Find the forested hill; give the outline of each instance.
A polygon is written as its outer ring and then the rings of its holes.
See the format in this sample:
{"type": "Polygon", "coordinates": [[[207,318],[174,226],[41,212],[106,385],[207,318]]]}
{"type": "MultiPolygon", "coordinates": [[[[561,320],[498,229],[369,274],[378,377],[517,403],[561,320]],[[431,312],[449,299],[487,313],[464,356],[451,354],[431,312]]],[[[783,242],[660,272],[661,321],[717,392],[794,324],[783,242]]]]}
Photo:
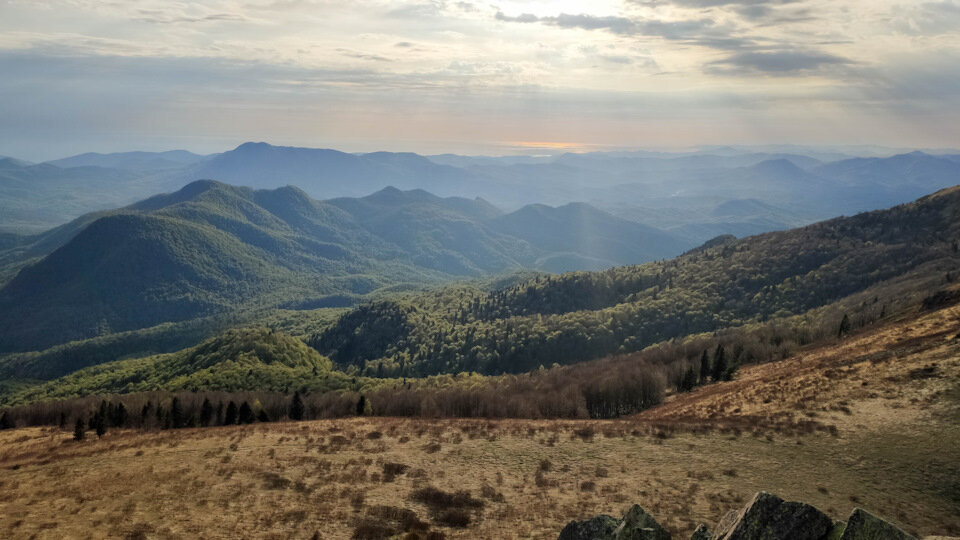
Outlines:
{"type": "Polygon", "coordinates": [[[643,348],[664,340],[775,317],[798,314],[842,300],[862,310],[868,302],[875,311],[955,278],[960,270],[960,186],[890,209],[834,219],[806,227],[736,240],[729,238],[671,260],[598,272],[581,272],[542,277],[493,293],[458,290],[406,300],[384,301],[362,306],[344,315],[336,325],[313,337],[310,344],[342,365],[357,365],[371,373],[388,375],[467,371],[490,373],[520,372],[555,363],[570,363],[643,348]]]}
{"type": "Polygon", "coordinates": [[[638,226],[594,209],[595,222],[605,221],[606,227],[586,230],[576,239],[563,238],[572,231],[556,229],[552,218],[528,221],[530,228],[544,230],[544,238],[520,237],[496,230],[491,221],[501,218],[501,211],[480,199],[440,198],[423,191],[384,190],[364,198],[317,201],[293,186],[259,191],[207,180],[194,182],[174,193],[156,196],[122,209],[87,216],[34,238],[12,237],[0,247],[0,280],[15,275],[0,291],[0,352],[34,350],[66,342],[249,308],[347,306],[360,297],[389,286],[436,283],[445,280],[539,267],[540,261],[563,258],[575,267],[587,268],[647,260],[689,247],[672,235],[654,230],[649,235],[630,235],[638,226]],[[599,260],[587,249],[606,235],[615,235],[628,249],[617,259],[599,260]]]}

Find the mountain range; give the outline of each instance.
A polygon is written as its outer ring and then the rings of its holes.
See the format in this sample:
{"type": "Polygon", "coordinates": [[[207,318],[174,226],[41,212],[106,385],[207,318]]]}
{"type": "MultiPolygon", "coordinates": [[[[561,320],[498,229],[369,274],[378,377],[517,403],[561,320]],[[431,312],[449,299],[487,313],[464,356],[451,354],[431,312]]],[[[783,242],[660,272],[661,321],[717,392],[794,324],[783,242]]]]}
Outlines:
{"type": "Polygon", "coordinates": [[[89,214],[40,235],[9,238],[0,252],[0,275],[9,280],[0,291],[0,351],[30,350],[75,340],[244,309],[271,307],[316,307],[344,305],[389,286],[430,284],[457,278],[476,277],[525,269],[560,270],[602,268],[666,258],[693,246],[682,237],[622,219],[582,203],[555,208],[537,204],[507,214],[479,198],[438,197],[422,190],[404,191],[390,187],[363,198],[343,198],[319,201],[291,186],[261,191],[208,180],[194,182],[171,194],[158,195],[120,209],[89,214]]]}
{"type": "Polygon", "coordinates": [[[892,206],[960,182],[960,163],[954,155],[936,155],[914,152],[885,157],[858,157],[798,147],[759,149],[711,148],[693,152],[598,152],[552,156],[483,157],[381,152],[354,154],[334,150],[274,146],[266,143],[245,143],[227,152],[203,156],[184,151],[85,154],[34,165],[11,159],[0,160],[0,232],[32,235],[92,211],[121,207],[160,192],[172,192],[202,177],[263,190],[295,184],[315,199],[363,196],[391,185],[402,190],[424,189],[439,196],[480,197],[509,212],[529,204],[563,205],[583,201],[625,219],[661,229],[669,229],[697,244],[720,234],[746,235],[785,229],[836,216],[892,206]],[[752,199],[766,205],[762,211],[755,207],[717,216],[717,209],[730,201],[752,199]]]}
{"type": "MultiPolygon", "coordinates": [[[[228,328],[211,337],[189,325],[142,333],[136,339],[154,343],[177,341],[180,351],[166,354],[120,353],[108,337],[40,352],[0,356],[0,400],[25,401],[92,394],[166,390],[281,391],[373,388],[382,381],[405,385],[406,377],[461,373],[423,381],[427,386],[474,380],[461,372],[488,374],[557,372],[547,366],[584,362],[639,351],[648,359],[662,357],[667,366],[678,353],[698,361],[706,340],[730,344],[727,356],[734,365],[762,361],[812,342],[832,342],[846,331],[889,317],[900,317],[957,300],[956,277],[960,262],[960,185],[894,208],[829,220],[801,228],[743,238],[721,237],[673,259],[591,272],[542,275],[489,287],[461,283],[427,291],[386,295],[326,319],[316,332],[299,333],[299,338],[278,330],[277,319],[261,316],[252,322],[257,328],[228,328]],[[193,340],[184,345],[181,333],[193,340]]],[[[222,232],[223,249],[237,246],[225,236],[245,237],[249,254],[272,244],[274,256],[288,248],[301,250],[305,261],[276,257],[268,268],[291,270],[320,261],[307,247],[323,234],[282,236],[274,225],[271,240],[250,228],[272,217],[257,213],[258,201],[289,199],[297,190],[257,191],[207,182],[192,184],[192,192],[160,196],[96,221],[84,231],[119,217],[130,236],[112,235],[113,244],[144,244],[139,252],[120,246],[119,254],[144,260],[131,270],[156,285],[155,275],[170,275],[161,262],[186,244],[167,244],[159,239],[197,234],[204,220],[221,219],[220,233],[208,231],[198,242],[209,242],[222,232]],[[131,218],[140,217],[146,223],[182,219],[189,214],[198,217],[181,230],[169,229],[154,238],[131,218]],[[225,220],[227,199],[247,218],[225,220]],[[218,217],[207,213],[219,207],[218,217]]],[[[396,200],[443,207],[495,221],[511,215],[498,214],[482,201],[440,199],[423,192],[385,190],[367,198],[336,200],[338,211],[362,221],[398,206],[396,200]]],[[[216,278],[238,277],[256,285],[257,264],[222,251],[209,254],[223,261],[181,292],[201,301],[206,293],[230,300],[230,291],[216,286],[216,278]]],[[[37,303],[16,318],[32,318],[32,310],[51,318],[45,296],[64,299],[75,287],[56,288],[57,280],[44,282],[49,291],[35,292],[37,303]]],[[[82,257],[70,251],[72,265],[119,264],[120,258],[82,257]]],[[[289,227],[304,230],[320,226],[319,214],[302,211],[285,217],[304,216],[304,221],[289,227]]],[[[131,303],[148,309],[163,305],[154,297],[135,297],[131,303]]],[[[175,267],[185,280],[205,265],[175,267]]],[[[383,257],[393,257],[397,244],[383,243],[383,257]]],[[[299,196],[301,202],[316,208],[331,206],[299,196]]],[[[359,229],[342,233],[374,239],[359,229]]],[[[523,217],[545,210],[536,206],[521,213],[523,217]]],[[[165,283],[171,292],[188,282],[165,283]]],[[[38,274],[55,271],[40,263],[38,274]]],[[[246,286],[236,280],[224,282],[235,288],[246,286]]],[[[667,373],[675,385],[680,372],[667,373]]],[[[298,318],[317,316],[317,312],[303,312],[298,318]]],[[[64,263],[50,256],[43,263],[64,263]]]]}

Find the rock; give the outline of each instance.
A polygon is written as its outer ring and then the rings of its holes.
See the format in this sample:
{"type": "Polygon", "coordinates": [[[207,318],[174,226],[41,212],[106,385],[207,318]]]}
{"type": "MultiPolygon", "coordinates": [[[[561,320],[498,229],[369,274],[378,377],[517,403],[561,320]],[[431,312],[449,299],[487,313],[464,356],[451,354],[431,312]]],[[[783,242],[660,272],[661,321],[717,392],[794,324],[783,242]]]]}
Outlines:
{"type": "Polygon", "coordinates": [[[728,531],[732,529],[738,518],[738,511],[732,510],[725,514],[717,525],[716,530],[715,537],[719,539],[719,535],[723,534],[723,531],[728,531]]]}
{"type": "Polygon", "coordinates": [[[558,540],[614,540],[616,531],[620,525],[620,520],[607,515],[602,515],[581,521],[572,521],[566,525],[559,535],[558,540]]]}
{"type": "MultiPolygon", "coordinates": [[[[732,524],[717,529],[716,540],[823,540],[833,527],[833,521],[826,515],[811,505],[798,502],[788,502],[774,495],[762,491],[757,493],[748,505],[738,513],[732,524]]],[[[726,516],[721,524],[726,525],[727,521],[726,516]]]]}
{"type": "Polygon", "coordinates": [[[692,535],[690,540],[713,540],[713,534],[709,530],[704,524],[700,524],[695,530],[692,535]]]}
{"type": "Polygon", "coordinates": [[[638,505],[633,505],[625,514],[614,536],[615,540],[670,540],[670,535],[654,518],[644,511],[644,509],[638,505]]]}
{"type": "Polygon", "coordinates": [[[914,536],[909,535],[897,527],[857,507],[851,515],[839,540],[916,540],[914,536]]]}
{"type": "Polygon", "coordinates": [[[846,527],[846,522],[842,521],[835,521],[832,528],[825,540],[840,540],[841,537],[846,527]]]}

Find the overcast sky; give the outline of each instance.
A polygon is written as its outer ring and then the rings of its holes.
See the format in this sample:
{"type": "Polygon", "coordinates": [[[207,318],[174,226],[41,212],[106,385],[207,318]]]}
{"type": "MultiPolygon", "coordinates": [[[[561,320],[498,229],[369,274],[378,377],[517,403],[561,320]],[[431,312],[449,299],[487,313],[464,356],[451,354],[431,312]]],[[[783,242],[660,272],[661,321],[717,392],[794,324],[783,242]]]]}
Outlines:
{"type": "Polygon", "coordinates": [[[173,2],[154,0],[0,0],[0,154],[39,160],[81,152],[184,148],[200,152],[222,151],[249,139],[290,145],[331,147],[349,151],[386,150],[501,154],[536,153],[542,149],[668,148],[706,144],[792,143],[815,144],[879,144],[910,147],[960,147],[960,1],[819,0],[429,1],[308,0],[173,2]]]}

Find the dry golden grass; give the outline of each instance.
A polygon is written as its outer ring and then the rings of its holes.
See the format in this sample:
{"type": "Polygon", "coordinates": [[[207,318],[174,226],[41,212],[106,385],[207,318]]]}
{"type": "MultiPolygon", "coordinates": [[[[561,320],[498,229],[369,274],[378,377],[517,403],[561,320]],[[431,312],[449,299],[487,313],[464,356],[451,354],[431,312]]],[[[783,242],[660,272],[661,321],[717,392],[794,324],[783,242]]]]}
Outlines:
{"type": "Polygon", "coordinates": [[[711,523],[761,489],[813,503],[839,519],[857,505],[874,511],[919,534],[960,533],[960,414],[960,308],[951,308],[857,335],[835,346],[811,350],[786,361],[744,369],[739,379],[671,398],[665,405],[632,418],[614,421],[433,420],[364,418],[156,432],[109,432],[104,439],[73,443],[70,433],[48,427],[0,432],[0,538],[313,538],[351,538],[356,532],[374,535],[393,529],[427,538],[427,531],[450,538],[554,538],[568,520],[601,513],[617,514],[632,503],[640,503],[674,533],[689,533],[699,521],[711,523]],[[470,498],[448,497],[461,489],[469,492],[470,498]],[[466,528],[448,526],[468,520],[466,528]]]}

